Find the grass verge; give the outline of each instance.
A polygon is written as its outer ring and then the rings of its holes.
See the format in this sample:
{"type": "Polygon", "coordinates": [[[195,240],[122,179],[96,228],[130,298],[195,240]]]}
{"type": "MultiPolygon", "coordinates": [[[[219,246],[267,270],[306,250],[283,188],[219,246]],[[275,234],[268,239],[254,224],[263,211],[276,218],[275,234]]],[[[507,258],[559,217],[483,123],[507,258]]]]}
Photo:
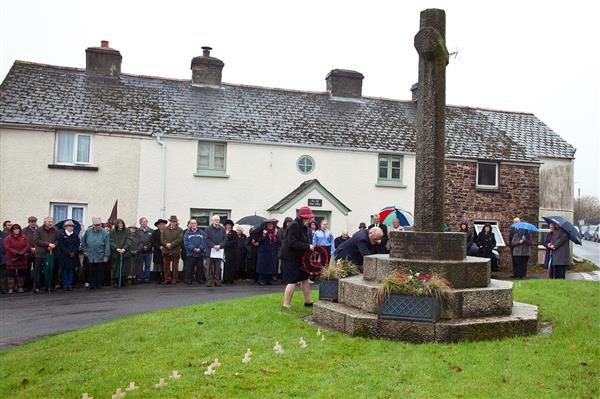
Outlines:
{"type": "Polygon", "coordinates": [[[578,272],[592,272],[598,270],[598,266],[586,259],[584,259],[580,262],[574,262],[573,267],[572,265],[571,271],[578,272]]]}
{"type": "Polygon", "coordinates": [[[132,380],[142,387],[128,394],[127,398],[476,398],[597,398],[600,361],[600,286],[592,281],[530,280],[515,283],[515,300],[540,305],[540,319],[552,321],[553,334],[485,342],[416,345],[389,341],[354,338],[327,332],[325,342],[316,337],[316,328],[300,320],[311,311],[302,307],[298,293],[292,312],[280,310],[281,295],[269,295],[172,309],[138,315],[47,338],[0,353],[0,398],[79,398],[84,391],[97,399],[110,397],[117,387],[124,387],[132,380]],[[218,357],[222,365],[211,378],[203,374],[207,362],[218,357]],[[250,364],[241,364],[247,347],[254,353],[250,364]],[[177,369],[183,376],[179,381],[168,381],[168,374],[177,369]],[[283,344],[284,354],[276,355],[272,348],[276,340],[283,344]],[[169,384],[158,391],[153,386],[163,376],[169,384]],[[299,337],[304,337],[309,346],[302,350],[298,344],[299,337]]]}

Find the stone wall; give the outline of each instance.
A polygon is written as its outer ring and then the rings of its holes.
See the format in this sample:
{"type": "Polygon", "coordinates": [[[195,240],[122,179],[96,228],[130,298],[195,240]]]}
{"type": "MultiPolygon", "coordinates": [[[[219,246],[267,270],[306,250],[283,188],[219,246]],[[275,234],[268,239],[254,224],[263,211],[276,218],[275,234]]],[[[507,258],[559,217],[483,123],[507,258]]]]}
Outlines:
{"type": "MultiPolygon", "coordinates": [[[[451,231],[457,231],[461,220],[467,220],[472,224],[476,220],[490,220],[499,222],[502,235],[507,245],[502,251],[502,269],[511,271],[510,253],[508,247],[508,239],[510,226],[514,217],[518,216],[522,220],[537,225],[539,218],[539,167],[535,165],[521,165],[501,163],[499,167],[499,187],[495,190],[484,190],[476,188],[476,177],[477,163],[470,161],[462,161],[446,160],[446,179],[445,212],[446,221],[450,227],[451,231]]],[[[537,260],[537,256],[531,256],[530,261],[537,260]]],[[[537,234],[531,237],[537,240],[537,234]]]]}

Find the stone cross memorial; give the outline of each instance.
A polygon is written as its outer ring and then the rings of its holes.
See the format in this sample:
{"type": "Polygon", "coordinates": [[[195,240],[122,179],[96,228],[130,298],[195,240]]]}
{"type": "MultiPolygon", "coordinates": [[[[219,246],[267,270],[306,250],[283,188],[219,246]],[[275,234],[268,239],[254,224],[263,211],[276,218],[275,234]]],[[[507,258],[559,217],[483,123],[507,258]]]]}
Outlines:
{"type": "Polygon", "coordinates": [[[390,254],[365,256],[363,274],[338,280],[338,299],[331,302],[321,300],[315,304],[312,320],[319,325],[326,326],[353,336],[357,335],[417,342],[439,341],[444,342],[491,339],[514,336],[536,334],[538,317],[536,306],[512,302],[512,282],[491,279],[490,259],[466,256],[466,234],[459,232],[443,232],[444,223],[445,101],[445,69],[448,62],[448,54],[445,42],[445,11],[437,9],[427,9],[420,13],[420,29],[414,39],[414,45],[419,55],[419,62],[416,124],[417,128],[415,195],[415,231],[389,232],[390,254]],[[437,317],[426,322],[405,317],[393,320],[380,314],[381,303],[378,295],[383,279],[396,272],[436,274],[448,281],[450,290],[436,301],[437,317]]]}
{"type": "Polygon", "coordinates": [[[442,232],[444,224],[444,197],[445,127],[445,69],[449,59],[445,43],[445,11],[437,9],[428,9],[421,12],[420,19],[420,30],[414,38],[414,45],[419,55],[418,88],[417,103],[416,172],[415,179],[418,183],[415,188],[415,231],[442,232]]]}

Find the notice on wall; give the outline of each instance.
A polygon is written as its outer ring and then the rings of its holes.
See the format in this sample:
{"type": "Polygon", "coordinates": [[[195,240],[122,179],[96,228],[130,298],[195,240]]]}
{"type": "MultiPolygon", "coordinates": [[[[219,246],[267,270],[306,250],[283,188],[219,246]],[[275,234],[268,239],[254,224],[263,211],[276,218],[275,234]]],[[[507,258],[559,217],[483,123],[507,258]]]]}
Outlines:
{"type": "Polygon", "coordinates": [[[309,197],[308,202],[308,206],[313,207],[322,207],[322,199],[310,199],[309,197]]]}

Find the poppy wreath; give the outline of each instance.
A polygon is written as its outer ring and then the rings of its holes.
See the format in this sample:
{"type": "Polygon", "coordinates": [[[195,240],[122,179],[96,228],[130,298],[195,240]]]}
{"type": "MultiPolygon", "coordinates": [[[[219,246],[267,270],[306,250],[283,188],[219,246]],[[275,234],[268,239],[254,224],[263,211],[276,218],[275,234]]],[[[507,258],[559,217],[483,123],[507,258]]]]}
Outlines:
{"type": "Polygon", "coordinates": [[[316,276],[320,275],[322,268],[329,264],[329,253],[325,248],[321,246],[314,247],[314,251],[307,250],[304,254],[302,258],[301,264],[304,270],[312,276],[316,276]]]}

